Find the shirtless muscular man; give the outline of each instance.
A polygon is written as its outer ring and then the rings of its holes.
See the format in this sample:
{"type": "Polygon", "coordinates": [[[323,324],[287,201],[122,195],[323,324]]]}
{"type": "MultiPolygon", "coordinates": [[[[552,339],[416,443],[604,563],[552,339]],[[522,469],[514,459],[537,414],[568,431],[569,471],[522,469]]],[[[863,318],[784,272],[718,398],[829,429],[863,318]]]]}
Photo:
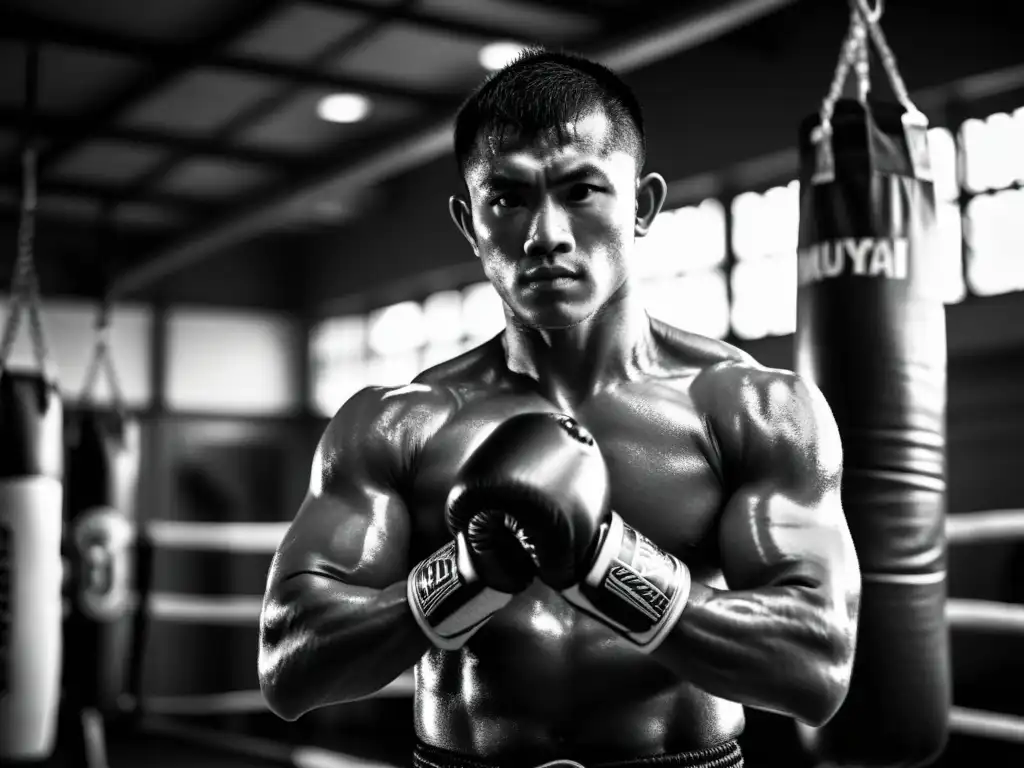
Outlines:
{"type": "Polygon", "coordinates": [[[646,140],[636,96],[609,70],[574,56],[532,49],[484,83],[463,106],[456,121],[455,148],[467,193],[450,200],[451,215],[505,305],[506,328],[489,342],[423,373],[407,386],[365,388],[342,406],[321,437],[307,494],[272,564],[261,621],[260,680],[270,708],[287,720],[326,705],[363,698],[415,667],[416,766],[534,765],[556,760],[623,765],[738,766],[745,706],[777,712],[816,726],[829,720],[844,700],[851,676],[860,586],[858,565],[840,501],[842,449],[832,412],[814,386],[789,372],[765,368],[727,343],[685,332],[647,316],[631,273],[636,238],[646,235],[666,199],[666,182],[656,173],[643,174],[646,140]]]}

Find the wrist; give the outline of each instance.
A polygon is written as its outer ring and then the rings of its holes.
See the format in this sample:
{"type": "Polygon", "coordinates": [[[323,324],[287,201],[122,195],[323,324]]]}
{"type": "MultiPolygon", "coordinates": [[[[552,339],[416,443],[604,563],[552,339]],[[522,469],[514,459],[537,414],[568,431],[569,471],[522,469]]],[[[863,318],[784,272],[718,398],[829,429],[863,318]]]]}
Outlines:
{"type": "Polygon", "coordinates": [[[484,625],[492,615],[510,602],[513,595],[488,587],[481,582],[470,558],[464,535],[460,533],[454,540],[445,545],[414,567],[407,579],[406,586],[407,599],[413,616],[423,632],[435,646],[444,650],[458,650],[484,625]]]}
{"type": "Polygon", "coordinates": [[[625,523],[619,515],[613,512],[607,530],[588,570],[579,583],[562,592],[564,597],[577,608],[598,618],[649,654],[658,647],[676,623],[687,603],[691,587],[690,571],[682,561],[653,544],[649,539],[625,523]]]}

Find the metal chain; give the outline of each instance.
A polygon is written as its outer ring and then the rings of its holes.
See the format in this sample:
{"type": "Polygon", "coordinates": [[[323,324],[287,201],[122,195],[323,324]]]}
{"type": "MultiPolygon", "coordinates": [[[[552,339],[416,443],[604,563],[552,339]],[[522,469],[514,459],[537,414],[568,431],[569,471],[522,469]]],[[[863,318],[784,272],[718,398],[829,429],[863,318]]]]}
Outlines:
{"type": "Polygon", "coordinates": [[[856,49],[853,67],[856,75],[858,91],[858,99],[862,105],[866,105],[871,88],[870,67],[870,48],[866,24],[859,14],[854,14],[853,25],[853,33],[856,40],[856,49]]]}
{"type": "Polygon", "coordinates": [[[41,297],[33,258],[37,199],[36,154],[33,146],[29,146],[22,152],[23,181],[18,232],[18,253],[12,278],[10,308],[0,346],[0,368],[5,368],[13,348],[22,319],[22,312],[27,310],[29,318],[29,333],[35,359],[40,371],[47,377],[51,374],[48,348],[46,344],[40,309],[41,297]]]}
{"type": "Polygon", "coordinates": [[[90,402],[93,397],[93,390],[101,367],[105,371],[111,390],[114,407],[118,412],[124,411],[124,400],[119,380],[113,362],[109,344],[110,328],[110,305],[108,299],[104,299],[101,304],[97,315],[96,332],[97,338],[92,359],[88,368],[82,390],[81,398],[82,402],[90,402]]]}
{"type": "Polygon", "coordinates": [[[869,5],[868,0],[850,0],[851,10],[850,24],[842,46],[839,59],[830,88],[820,110],[820,136],[830,135],[832,130],[831,122],[836,104],[841,96],[851,68],[856,72],[858,84],[858,97],[862,104],[866,102],[871,89],[869,43],[873,43],[897,98],[911,119],[926,123],[924,115],[913,103],[898,68],[895,56],[888,44],[879,22],[884,12],[884,0],[876,0],[874,9],[869,5]]]}
{"type": "Polygon", "coordinates": [[[913,103],[898,68],[896,58],[888,44],[879,22],[884,9],[883,0],[878,0],[874,9],[869,6],[867,0],[850,0],[854,5],[855,11],[866,24],[871,40],[879,53],[879,57],[888,77],[896,97],[909,115],[916,118],[924,119],[924,115],[913,103]]]}
{"type": "Polygon", "coordinates": [[[857,56],[858,44],[855,28],[858,17],[856,13],[851,11],[851,18],[847,33],[842,45],[840,55],[828,93],[822,103],[820,114],[820,126],[822,134],[826,136],[831,134],[831,122],[836,104],[841,96],[851,68],[857,56]]]}

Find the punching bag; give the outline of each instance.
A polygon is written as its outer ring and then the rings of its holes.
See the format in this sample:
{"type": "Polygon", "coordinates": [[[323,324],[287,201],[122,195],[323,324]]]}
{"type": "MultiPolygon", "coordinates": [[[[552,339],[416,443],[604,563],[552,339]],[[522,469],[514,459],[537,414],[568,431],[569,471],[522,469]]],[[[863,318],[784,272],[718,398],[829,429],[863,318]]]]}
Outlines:
{"type": "Polygon", "coordinates": [[[42,375],[0,369],[0,761],[48,759],[54,748],[60,681],[62,644],[62,575],[61,545],[63,514],[63,409],[56,386],[42,375]]]}
{"type": "Polygon", "coordinates": [[[803,739],[820,766],[906,766],[925,763],[943,750],[952,689],[946,619],[945,462],[946,345],[934,192],[930,174],[926,122],[910,119],[900,106],[847,100],[837,103],[830,133],[820,131],[818,114],[802,124],[800,138],[801,171],[796,369],[821,389],[836,416],[844,447],[843,503],[863,574],[855,663],[848,697],[834,719],[819,729],[800,727],[803,739]]]}
{"type": "Polygon", "coordinates": [[[71,565],[71,610],[66,624],[65,681],[67,695],[76,708],[93,708],[103,715],[116,713],[119,698],[126,690],[129,657],[132,650],[130,604],[133,592],[135,501],[138,471],[138,424],[112,410],[88,408],[76,414],[69,430],[66,481],[67,505],[66,547],[71,565]]]}

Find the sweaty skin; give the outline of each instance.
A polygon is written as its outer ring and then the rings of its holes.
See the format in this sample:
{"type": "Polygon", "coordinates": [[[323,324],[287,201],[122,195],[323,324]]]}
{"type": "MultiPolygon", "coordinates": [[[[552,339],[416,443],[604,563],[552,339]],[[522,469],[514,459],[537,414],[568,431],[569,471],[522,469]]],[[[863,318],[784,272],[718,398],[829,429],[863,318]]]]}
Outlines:
{"type": "Polygon", "coordinates": [[[851,672],[860,584],[858,566],[840,502],[842,452],[835,422],[819,391],[790,372],[764,368],[728,344],[680,331],[647,316],[629,282],[630,244],[646,233],[664,198],[664,182],[653,174],[638,180],[630,156],[602,151],[602,120],[580,121],[570,144],[538,141],[489,154],[469,176],[470,200],[452,199],[452,213],[506,306],[507,329],[489,342],[396,388],[366,388],[343,406],[327,428],[314,458],[310,488],[272,564],[261,621],[260,680],[270,708],[288,720],[315,708],[372,694],[411,667],[416,667],[415,730],[428,745],[482,758],[543,761],[557,757],[612,760],[701,749],[735,737],[743,730],[743,705],[779,712],[815,726],[831,718],[845,697],[851,672]],[[680,620],[658,649],[646,656],[603,624],[576,611],[557,593],[537,580],[494,616],[458,651],[436,650],[419,629],[406,601],[406,578],[413,566],[452,538],[444,522],[444,503],[460,465],[493,428],[513,414],[532,411],[566,412],[592,432],[610,469],[613,508],[632,526],[688,565],[695,585],[680,620]],[[537,265],[562,266],[572,273],[566,280],[532,281],[537,265]]]}
{"type": "Polygon", "coordinates": [[[519,411],[559,411],[524,378],[505,370],[501,337],[423,376],[419,386],[367,389],[344,407],[328,429],[317,453],[311,489],[273,565],[263,622],[262,677],[271,707],[289,720],[313,708],[370,694],[416,664],[416,734],[430,745],[478,756],[589,752],[624,757],[699,749],[739,735],[743,724],[742,702],[819,724],[839,707],[847,682],[859,575],[839,501],[840,450],[822,400],[792,374],[756,366],[735,349],[653,323],[656,354],[647,378],[598,394],[571,413],[594,434],[611,469],[613,506],[626,521],[687,564],[697,585],[675,631],[655,654],[644,656],[597,621],[578,613],[556,593],[537,581],[479,631],[461,652],[436,651],[425,640],[405,604],[405,578],[412,566],[449,540],[442,509],[455,473],[470,450],[500,421],[519,411]]]}

